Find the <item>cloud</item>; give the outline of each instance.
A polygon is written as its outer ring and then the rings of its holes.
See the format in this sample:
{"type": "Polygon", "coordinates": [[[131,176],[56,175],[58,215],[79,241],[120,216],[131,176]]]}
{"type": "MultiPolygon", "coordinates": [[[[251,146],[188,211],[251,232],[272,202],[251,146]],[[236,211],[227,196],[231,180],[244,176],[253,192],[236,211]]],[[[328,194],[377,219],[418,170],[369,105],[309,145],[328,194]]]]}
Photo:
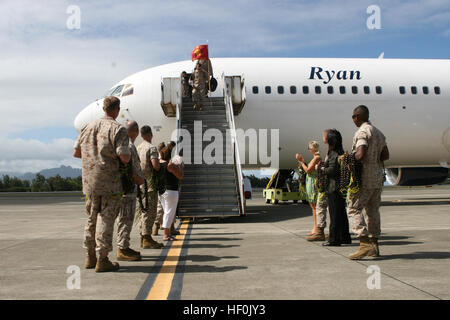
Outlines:
{"type": "Polygon", "coordinates": [[[62,164],[77,167],[81,167],[81,161],[72,157],[73,151],[74,140],[70,139],[56,139],[49,143],[44,143],[40,141],[31,139],[29,140],[0,138],[0,154],[2,154],[0,161],[0,172],[16,172],[20,173],[31,172],[37,172],[46,168],[58,167],[62,164]]]}
{"type": "MultiPolygon", "coordinates": [[[[92,1],[70,1],[50,0],[40,1],[18,0],[0,2],[1,17],[0,22],[0,122],[0,139],[13,139],[25,131],[48,127],[71,127],[76,114],[85,106],[100,96],[115,83],[129,75],[143,69],[165,63],[189,59],[191,50],[195,45],[209,41],[211,55],[215,57],[298,56],[307,48],[316,48],[318,52],[334,52],[333,48],[339,45],[365,41],[368,37],[366,8],[373,4],[373,0],[308,1],[290,0],[282,1],[240,0],[200,2],[196,0],[180,1],[157,1],[137,0],[132,2],[104,0],[92,1]],[[81,10],[81,30],[69,30],[66,26],[68,5],[77,4],[81,10]]],[[[379,33],[380,37],[390,37],[396,34],[409,34],[422,30],[431,30],[445,37],[449,37],[450,23],[450,3],[446,0],[414,0],[410,1],[390,0],[381,0],[376,3],[381,7],[383,33],[379,33]]],[[[37,141],[20,141],[20,145],[33,144],[38,147],[37,141]]],[[[13,165],[11,160],[3,160],[2,166],[13,165]]],[[[36,161],[51,161],[45,158],[36,161]]],[[[19,161],[31,161],[27,158],[19,161]]],[[[31,163],[21,162],[25,166],[31,163]]]]}

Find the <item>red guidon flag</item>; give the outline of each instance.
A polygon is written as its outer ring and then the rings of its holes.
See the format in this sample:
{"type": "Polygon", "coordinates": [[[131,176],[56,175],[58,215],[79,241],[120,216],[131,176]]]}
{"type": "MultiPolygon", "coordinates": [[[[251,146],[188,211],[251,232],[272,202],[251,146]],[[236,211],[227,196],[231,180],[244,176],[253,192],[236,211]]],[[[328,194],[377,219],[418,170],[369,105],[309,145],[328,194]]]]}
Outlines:
{"type": "Polygon", "coordinates": [[[193,49],[191,57],[192,57],[192,61],[197,60],[207,60],[209,59],[208,54],[208,45],[198,45],[193,49]]]}

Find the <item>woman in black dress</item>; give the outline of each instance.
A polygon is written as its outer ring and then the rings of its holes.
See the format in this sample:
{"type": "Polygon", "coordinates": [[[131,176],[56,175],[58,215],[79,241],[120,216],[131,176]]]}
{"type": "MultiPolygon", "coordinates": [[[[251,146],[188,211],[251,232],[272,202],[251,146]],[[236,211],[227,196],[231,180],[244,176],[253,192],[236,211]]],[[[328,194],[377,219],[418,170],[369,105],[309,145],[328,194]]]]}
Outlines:
{"type": "Polygon", "coordinates": [[[328,201],[330,218],[329,237],[329,241],[323,244],[325,246],[339,246],[342,244],[351,244],[351,238],[349,232],[349,225],[347,216],[345,199],[342,196],[339,191],[340,169],[338,161],[338,157],[344,153],[342,142],[342,137],[339,131],[335,129],[329,129],[324,131],[323,138],[324,142],[329,145],[327,159],[324,166],[321,169],[328,179],[328,184],[326,190],[328,201]]]}

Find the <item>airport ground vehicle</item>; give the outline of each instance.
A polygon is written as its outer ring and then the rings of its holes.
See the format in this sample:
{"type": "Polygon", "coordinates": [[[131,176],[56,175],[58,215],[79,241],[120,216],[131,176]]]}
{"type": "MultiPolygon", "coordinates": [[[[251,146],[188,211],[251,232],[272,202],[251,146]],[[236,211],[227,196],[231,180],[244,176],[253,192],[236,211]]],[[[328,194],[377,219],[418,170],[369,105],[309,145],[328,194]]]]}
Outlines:
{"type": "Polygon", "coordinates": [[[281,201],[285,202],[288,201],[293,201],[294,203],[298,203],[298,201],[306,202],[306,193],[303,186],[299,182],[298,177],[296,177],[295,170],[289,169],[287,170],[279,170],[275,172],[268,184],[265,190],[263,190],[263,197],[267,204],[277,204],[281,201]]]}
{"type": "Polygon", "coordinates": [[[244,195],[245,199],[252,199],[252,188],[250,180],[248,178],[244,177],[243,182],[244,180],[244,195]]]}

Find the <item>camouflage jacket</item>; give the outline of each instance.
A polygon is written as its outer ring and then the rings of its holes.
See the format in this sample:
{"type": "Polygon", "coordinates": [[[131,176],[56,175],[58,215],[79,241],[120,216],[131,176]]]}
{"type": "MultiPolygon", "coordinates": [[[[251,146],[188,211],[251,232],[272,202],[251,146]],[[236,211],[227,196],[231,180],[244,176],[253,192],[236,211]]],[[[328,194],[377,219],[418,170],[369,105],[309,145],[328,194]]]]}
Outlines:
{"type": "Polygon", "coordinates": [[[119,155],[130,155],[129,140],[126,129],[112,118],[105,116],[86,125],[82,130],[75,143],[75,148],[81,151],[82,161],[82,173],[83,191],[85,194],[106,195],[112,195],[121,193],[121,186],[119,166],[119,155]]]}

